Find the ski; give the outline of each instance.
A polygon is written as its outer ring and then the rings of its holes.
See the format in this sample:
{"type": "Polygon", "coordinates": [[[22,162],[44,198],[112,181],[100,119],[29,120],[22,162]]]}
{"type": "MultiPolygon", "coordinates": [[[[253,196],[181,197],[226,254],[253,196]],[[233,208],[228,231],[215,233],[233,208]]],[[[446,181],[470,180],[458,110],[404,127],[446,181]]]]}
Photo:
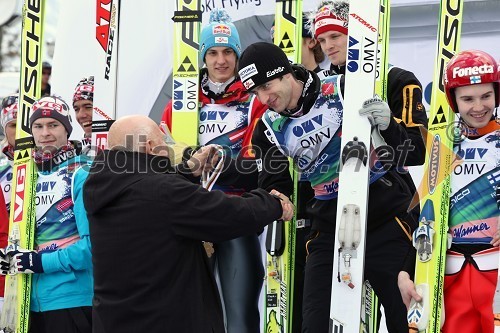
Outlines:
{"type": "Polygon", "coordinates": [[[387,100],[388,72],[389,62],[388,64],[390,31],[390,0],[381,0],[378,37],[378,53],[377,70],[375,86],[375,91],[383,100],[387,100]]]}
{"type": "MultiPolygon", "coordinates": [[[[390,26],[390,0],[381,0],[379,19],[378,40],[378,53],[377,69],[375,85],[375,93],[387,102],[388,70],[388,54],[390,26]]],[[[364,318],[363,325],[367,333],[377,332],[378,326],[380,320],[379,315],[379,301],[368,280],[365,280],[362,295],[362,306],[364,310],[364,318]]]]}
{"type": "Polygon", "coordinates": [[[440,332],[443,320],[443,289],[447,244],[450,186],[450,174],[453,161],[453,139],[454,133],[452,132],[455,115],[448,105],[443,84],[443,78],[447,63],[459,49],[463,8],[463,0],[441,0],[438,28],[437,56],[434,73],[427,139],[427,150],[423,183],[423,190],[420,194],[422,210],[419,220],[419,226],[414,233],[414,244],[417,250],[417,257],[415,271],[415,278],[416,290],[423,297],[421,302],[412,301],[408,313],[409,332],[422,332],[430,333],[440,332]]]}
{"type": "MultiPolygon", "coordinates": [[[[34,244],[36,220],[36,206],[35,201],[36,191],[37,169],[32,157],[32,152],[35,146],[29,125],[32,104],[41,96],[43,26],[45,11],[45,0],[31,1],[25,0],[23,7],[23,16],[21,38],[21,66],[18,114],[15,139],[15,147],[12,184],[13,188],[9,221],[9,234],[7,251],[21,247],[27,249],[33,249],[34,244]]],[[[5,300],[0,321],[0,327],[4,333],[27,333],[29,326],[31,285],[32,278],[31,274],[16,274],[6,276],[5,300]]]]}
{"type": "Polygon", "coordinates": [[[374,94],[377,66],[378,33],[380,10],[380,1],[350,0],[348,42],[341,145],[341,169],[339,175],[339,184],[335,247],[333,266],[330,317],[330,333],[365,331],[365,312],[363,294],[363,278],[369,179],[369,167],[368,156],[370,152],[371,135],[372,129],[369,121],[358,113],[362,101],[372,98],[374,94]]]}
{"type": "Polygon", "coordinates": [[[173,17],[174,25],[174,40],[173,73],[173,82],[171,132],[176,142],[192,146],[197,145],[198,141],[199,79],[199,49],[200,27],[202,16],[199,0],[176,0],[176,10],[173,17]]]}
{"type": "Polygon", "coordinates": [[[118,54],[119,36],[120,0],[114,0],[110,1],[102,0],[98,0],[96,4],[96,16],[97,20],[96,31],[96,41],[99,45],[99,50],[102,51],[102,64],[94,79],[95,91],[93,103],[92,130],[92,144],[94,149],[101,150],[108,148],[107,140],[109,129],[113,122],[116,116],[117,92],[118,68],[118,54]]]}
{"type": "MultiPolygon", "coordinates": [[[[494,324],[494,333],[500,333],[500,273],[497,278],[497,283],[493,302],[494,324]]],[[[498,209],[500,210],[500,187],[498,186],[497,185],[496,192],[496,200],[498,209]]],[[[499,268],[500,266],[500,257],[499,259],[499,268]]]]}
{"type": "MultiPolygon", "coordinates": [[[[293,300],[295,255],[296,217],[289,223],[279,220],[268,226],[266,237],[266,305],[265,332],[293,332],[293,300]]],[[[276,0],[275,29],[274,43],[282,49],[292,63],[300,63],[301,59],[302,31],[302,0],[276,0]]],[[[290,170],[294,184],[292,201],[295,207],[297,206],[297,192],[299,175],[290,158],[290,170]]]]}

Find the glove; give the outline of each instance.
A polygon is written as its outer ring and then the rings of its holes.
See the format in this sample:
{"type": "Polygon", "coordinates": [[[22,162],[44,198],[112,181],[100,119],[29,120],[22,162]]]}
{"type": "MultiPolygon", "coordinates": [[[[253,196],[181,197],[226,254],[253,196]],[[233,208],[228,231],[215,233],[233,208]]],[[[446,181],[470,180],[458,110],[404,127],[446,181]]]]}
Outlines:
{"type": "Polygon", "coordinates": [[[26,273],[30,274],[37,273],[43,273],[42,261],[41,259],[42,255],[35,251],[18,248],[18,249],[7,252],[7,255],[10,256],[10,273],[26,273]]]}
{"type": "Polygon", "coordinates": [[[9,259],[5,252],[5,249],[1,248],[0,251],[0,274],[3,275],[7,275],[9,272],[9,268],[10,264],[9,263],[9,259]]]}
{"type": "Polygon", "coordinates": [[[379,130],[383,131],[387,129],[389,125],[391,116],[391,111],[388,105],[385,101],[381,100],[379,96],[375,95],[374,97],[364,101],[363,106],[359,111],[360,116],[367,116],[372,126],[377,125],[379,130]]]}

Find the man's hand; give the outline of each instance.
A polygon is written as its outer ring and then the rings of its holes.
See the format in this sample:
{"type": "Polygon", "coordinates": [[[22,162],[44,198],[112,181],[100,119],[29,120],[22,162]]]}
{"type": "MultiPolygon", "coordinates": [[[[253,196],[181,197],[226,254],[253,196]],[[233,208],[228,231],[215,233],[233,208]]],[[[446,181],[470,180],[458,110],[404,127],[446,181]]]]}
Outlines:
{"type": "Polygon", "coordinates": [[[404,271],[400,271],[398,275],[398,287],[400,291],[403,302],[408,310],[412,298],[419,302],[423,299],[416,291],[415,286],[408,273],[404,271]]]}
{"type": "Polygon", "coordinates": [[[200,176],[203,171],[208,172],[214,169],[219,159],[218,149],[218,145],[206,145],[208,146],[203,146],[195,152],[187,162],[188,165],[191,171],[194,176],[200,176]]]}
{"type": "Polygon", "coordinates": [[[383,131],[387,129],[389,125],[391,116],[391,111],[387,103],[375,95],[374,97],[364,101],[362,108],[358,111],[361,116],[367,116],[372,126],[377,125],[379,130],[383,131]]]}
{"type": "Polygon", "coordinates": [[[8,252],[5,254],[10,257],[10,272],[15,273],[26,273],[30,274],[37,273],[44,273],[41,259],[42,255],[35,251],[18,248],[8,252]]]}
{"type": "Polygon", "coordinates": [[[294,207],[289,198],[277,191],[273,189],[270,193],[272,195],[279,198],[281,203],[282,209],[283,212],[281,217],[279,218],[284,221],[288,221],[292,219],[294,214],[294,207]]]}
{"type": "Polygon", "coordinates": [[[6,254],[5,249],[1,248],[0,249],[0,275],[6,275],[9,273],[9,269],[10,265],[8,256],[6,254]]]}

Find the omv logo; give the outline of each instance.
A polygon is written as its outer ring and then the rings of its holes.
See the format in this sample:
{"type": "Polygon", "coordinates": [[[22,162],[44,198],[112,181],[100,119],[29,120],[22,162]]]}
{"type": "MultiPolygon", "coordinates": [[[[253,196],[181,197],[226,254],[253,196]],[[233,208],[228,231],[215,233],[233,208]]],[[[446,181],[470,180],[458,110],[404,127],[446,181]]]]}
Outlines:
{"type": "Polygon", "coordinates": [[[354,38],[351,36],[349,36],[349,42],[347,58],[347,65],[346,67],[349,72],[357,72],[359,68],[360,51],[359,48],[359,41],[354,38]]]}

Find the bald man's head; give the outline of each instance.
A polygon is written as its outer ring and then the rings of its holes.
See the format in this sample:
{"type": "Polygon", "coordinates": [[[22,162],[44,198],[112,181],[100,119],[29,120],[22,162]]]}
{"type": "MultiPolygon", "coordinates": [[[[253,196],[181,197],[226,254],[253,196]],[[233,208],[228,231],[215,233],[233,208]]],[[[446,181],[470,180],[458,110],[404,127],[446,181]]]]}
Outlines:
{"type": "MultiPolygon", "coordinates": [[[[153,148],[158,147],[165,146],[163,139],[163,134],[156,123],[148,117],[143,115],[132,115],[123,117],[115,121],[111,127],[108,136],[108,145],[111,150],[122,150],[127,151],[151,153],[153,148]]],[[[159,149],[164,151],[157,152],[154,154],[166,155],[166,149],[159,149]]]]}

